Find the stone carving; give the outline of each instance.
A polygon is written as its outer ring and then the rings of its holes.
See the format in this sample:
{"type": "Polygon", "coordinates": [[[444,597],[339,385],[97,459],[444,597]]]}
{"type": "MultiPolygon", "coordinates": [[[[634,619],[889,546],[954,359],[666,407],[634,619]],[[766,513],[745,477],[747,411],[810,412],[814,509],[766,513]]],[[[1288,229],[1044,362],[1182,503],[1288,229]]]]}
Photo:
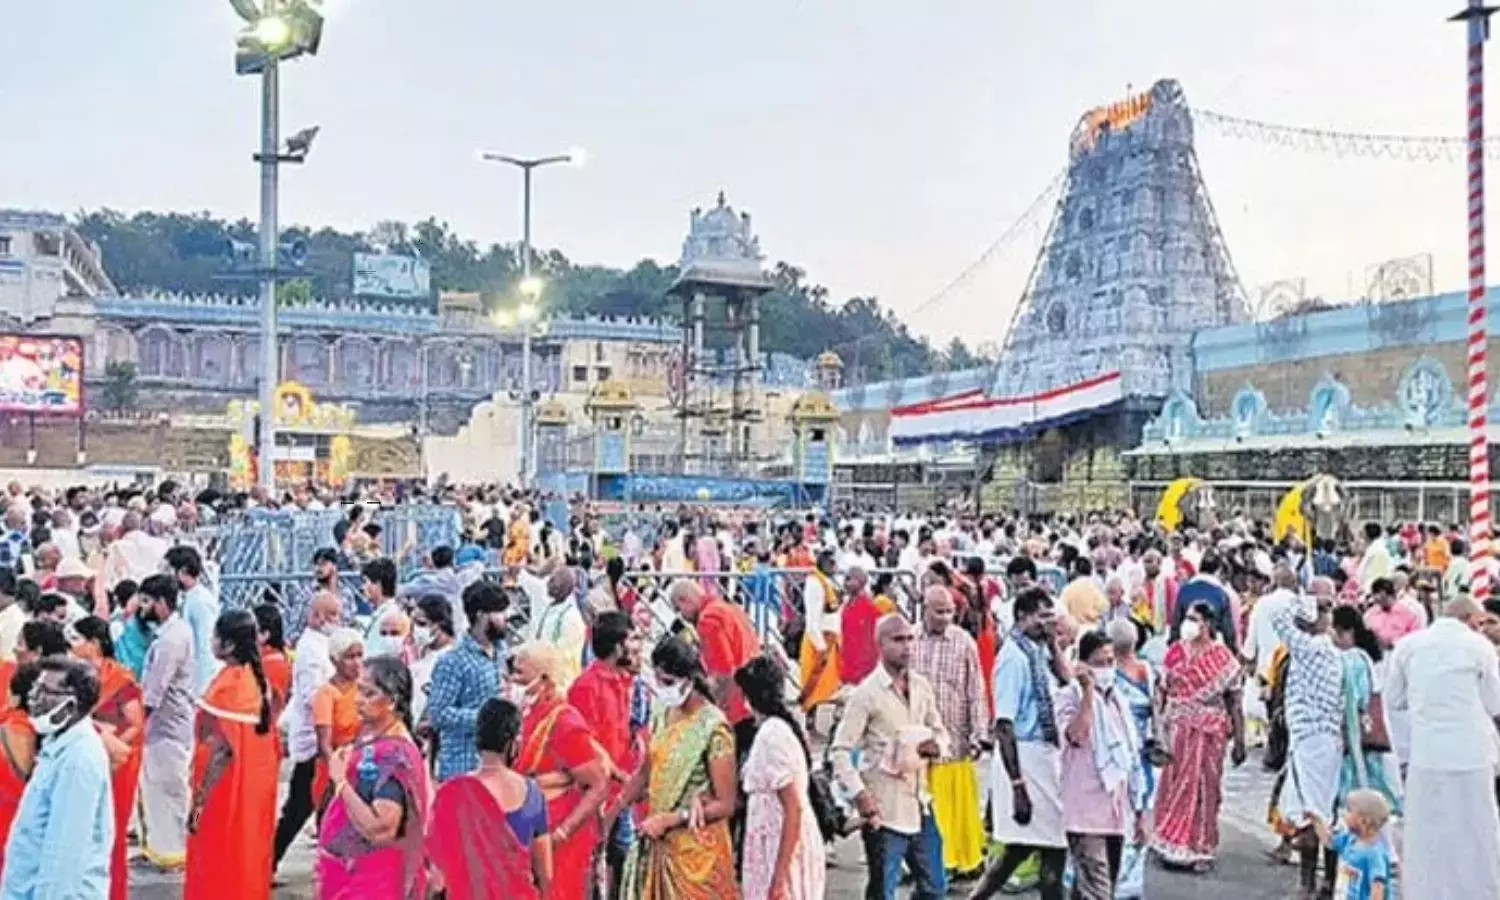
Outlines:
{"type": "Polygon", "coordinates": [[[1373,302],[1382,303],[1431,296],[1434,291],[1432,255],[1425,253],[1386,261],[1368,268],[1366,296],[1373,302]]]}
{"type": "Polygon", "coordinates": [[[753,263],[757,270],[763,258],[757,237],[752,232],[750,215],[746,213],[738,214],[727,203],[723,190],[718,193],[716,206],[707,211],[697,208],[691,211],[689,233],[683,244],[680,265],[685,268],[694,263],[722,264],[727,262],[753,263]]]}

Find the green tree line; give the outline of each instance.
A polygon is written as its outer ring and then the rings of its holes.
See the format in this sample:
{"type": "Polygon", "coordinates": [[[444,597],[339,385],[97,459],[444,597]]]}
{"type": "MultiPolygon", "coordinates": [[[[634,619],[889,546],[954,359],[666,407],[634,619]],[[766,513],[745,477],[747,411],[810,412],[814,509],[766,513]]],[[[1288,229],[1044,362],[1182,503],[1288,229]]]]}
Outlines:
{"type": "MultiPolygon", "coordinates": [[[[958,338],[941,350],[915,334],[876,298],[859,296],[835,302],[826,287],[809,280],[806,271],[785,261],[769,266],[776,288],[762,300],[762,348],[809,359],[831,348],[844,359],[846,379],[852,383],[918,375],[942,368],[963,369],[988,361],[958,338]]],[[[519,246],[494,243],[484,246],[455,232],[447,223],[431,217],[413,224],[383,220],[364,233],[325,228],[287,228],[282,240],[301,238],[308,244],[304,283],[282,286],[282,303],[305,303],[310,296],[337,301],[350,299],[353,253],[381,251],[420,257],[430,264],[434,291],[479,292],[492,310],[512,302],[521,271],[519,246]]],[[[246,219],[230,221],[205,212],[192,214],[145,212],[129,215],[106,209],[78,214],[74,225],[101,247],[106,269],[121,291],[166,291],[200,294],[255,294],[254,282],[225,280],[227,239],[255,242],[256,226],[246,219]]],[[[665,295],[677,274],[676,266],[645,258],[629,269],[573,262],[559,249],[533,249],[533,270],[548,281],[544,303],[553,315],[658,318],[679,322],[682,308],[665,295]]],[[[710,342],[721,343],[727,335],[710,321],[710,342]]]]}

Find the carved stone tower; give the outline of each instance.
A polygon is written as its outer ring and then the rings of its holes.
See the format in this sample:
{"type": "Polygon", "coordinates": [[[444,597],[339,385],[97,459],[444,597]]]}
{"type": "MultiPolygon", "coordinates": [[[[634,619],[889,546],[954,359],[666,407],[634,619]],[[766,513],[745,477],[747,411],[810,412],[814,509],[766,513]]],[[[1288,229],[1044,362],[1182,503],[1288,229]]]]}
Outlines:
{"type": "Polygon", "coordinates": [[[736,213],[721,191],[712,210],[693,209],[679,264],[680,273],[669,293],[683,302],[684,340],[680,364],[681,387],[676,392],[679,425],[679,469],[681,473],[753,475],[755,460],[751,459],[752,429],[763,420],[759,394],[760,350],[760,298],[774,286],[762,267],[762,255],[748,215],[736,213]],[[709,330],[719,332],[710,340],[709,330]]]}

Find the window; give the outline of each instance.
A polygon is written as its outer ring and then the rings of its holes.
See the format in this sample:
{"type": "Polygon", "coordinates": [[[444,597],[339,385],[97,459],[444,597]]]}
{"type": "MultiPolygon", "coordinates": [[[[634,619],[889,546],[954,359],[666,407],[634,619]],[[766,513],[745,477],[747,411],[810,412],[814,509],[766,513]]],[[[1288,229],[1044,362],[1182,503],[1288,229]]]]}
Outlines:
{"type": "Polygon", "coordinates": [[[608,380],[611,376],[611,368],[608,366],[598,366],[596,372],[597,380],[602,382],[608,380]]]}
{"type": "Polygon", "coordinates": [[[588,366],[574,366],[572,370],[572,378],[575,383],[586,383],[588,380],[588,366]]]}
{"type": "Polygon", "coordinates": [[[7,256],[11,255],[11,237],[8,235],[0,235],[0,256],[7,256]]]}
{"type": "Polygon", "coordinates": [[[600,362],[604,360],[605,356],[604,346],[602,342],[596,342],[594,348],[595,362],[600,362]]]}

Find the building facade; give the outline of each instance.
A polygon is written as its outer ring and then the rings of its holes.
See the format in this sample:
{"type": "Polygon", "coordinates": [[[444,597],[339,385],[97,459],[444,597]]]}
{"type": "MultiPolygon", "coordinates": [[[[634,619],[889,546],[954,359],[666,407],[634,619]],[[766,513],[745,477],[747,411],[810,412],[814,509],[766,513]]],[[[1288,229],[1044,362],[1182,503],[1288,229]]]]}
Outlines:
{"type": "Polygon", "coordinates": [[[91,298],[114,294],[115,289],[104,269],[99,248],[74,231],[62,216],[49,213],[0,209],[0,314],[23,326],[53,315],[58,302],[64,298],[91,298]]]}

